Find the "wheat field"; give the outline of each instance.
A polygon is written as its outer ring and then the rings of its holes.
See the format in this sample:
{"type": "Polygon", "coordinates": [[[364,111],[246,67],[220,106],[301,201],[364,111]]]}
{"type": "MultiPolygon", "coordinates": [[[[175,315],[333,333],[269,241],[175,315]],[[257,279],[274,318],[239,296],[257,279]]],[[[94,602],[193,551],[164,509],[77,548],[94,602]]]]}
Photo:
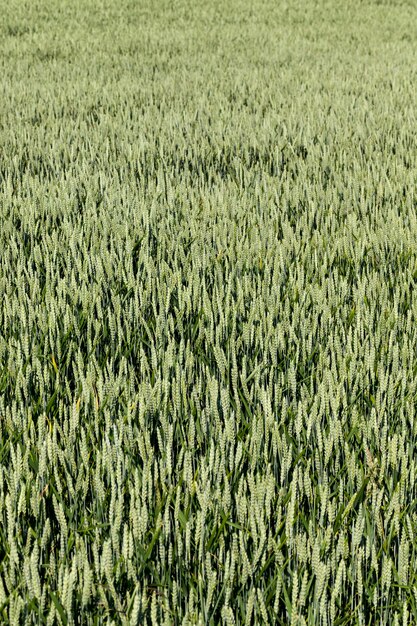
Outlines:
{"type": "Polygon", "coordinates": [[[29,4],[14,0],[0,3],[0,619],[1,625],[170,625],[409,626],[417,624],[416,402],[417,398],[417,5],[416,1],[256,0],[35,0],[29,4]]]}

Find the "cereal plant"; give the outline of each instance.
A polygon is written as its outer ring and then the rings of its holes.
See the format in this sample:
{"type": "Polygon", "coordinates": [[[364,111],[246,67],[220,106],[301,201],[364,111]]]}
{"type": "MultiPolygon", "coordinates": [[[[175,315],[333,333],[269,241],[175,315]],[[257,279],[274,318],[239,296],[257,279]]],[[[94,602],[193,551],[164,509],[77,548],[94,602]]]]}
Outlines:
{"type": "Polygon", "coordinates": [[[417,5],[411,1],[364,1],[180,0],[37,0],[27,5],[13,0],[0,11],[0,623],[7,625],[209,625],[412,625],[417,623],[417,324],[417,65],[417,5]]]}

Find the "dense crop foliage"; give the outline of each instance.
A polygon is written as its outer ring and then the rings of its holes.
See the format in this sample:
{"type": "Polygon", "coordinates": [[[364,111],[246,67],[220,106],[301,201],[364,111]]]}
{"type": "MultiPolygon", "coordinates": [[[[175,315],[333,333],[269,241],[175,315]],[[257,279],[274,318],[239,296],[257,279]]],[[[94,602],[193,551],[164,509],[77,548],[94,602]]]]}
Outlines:
{"type": "Polygon", "coordinates": [[[417,624],[417,362],[416,358],[417,266],[417,5],[413,2],[210,1],[40,0],[27,4],[2,2],[0,21],[0,623],[5,624],[227,624],[366,624],[417,624]]]}

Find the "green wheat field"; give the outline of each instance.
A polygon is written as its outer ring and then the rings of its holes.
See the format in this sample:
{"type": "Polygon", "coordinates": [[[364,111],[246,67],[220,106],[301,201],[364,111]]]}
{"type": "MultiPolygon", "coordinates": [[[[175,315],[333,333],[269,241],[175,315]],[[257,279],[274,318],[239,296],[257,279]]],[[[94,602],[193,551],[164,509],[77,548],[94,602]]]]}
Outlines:
{"type": "Polygon", "coordinates": [[[412,626],[417,618],[417,1],[335,0],[0,0],[0,623],[9,626],[143,625],[412,626]]]}

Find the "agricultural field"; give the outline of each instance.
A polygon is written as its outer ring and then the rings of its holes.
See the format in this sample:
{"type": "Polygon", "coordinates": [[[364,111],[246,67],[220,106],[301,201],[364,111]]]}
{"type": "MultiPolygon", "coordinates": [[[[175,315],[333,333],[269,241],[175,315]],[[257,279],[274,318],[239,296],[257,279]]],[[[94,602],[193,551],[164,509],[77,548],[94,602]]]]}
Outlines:
{"type": "Polygon", "coordinates": [[[417,624],[417,9],[416,1],[204,0],[2,0],[0,15],[0,619],[1,625],[162,625],[409,626],[417,624]]]}

